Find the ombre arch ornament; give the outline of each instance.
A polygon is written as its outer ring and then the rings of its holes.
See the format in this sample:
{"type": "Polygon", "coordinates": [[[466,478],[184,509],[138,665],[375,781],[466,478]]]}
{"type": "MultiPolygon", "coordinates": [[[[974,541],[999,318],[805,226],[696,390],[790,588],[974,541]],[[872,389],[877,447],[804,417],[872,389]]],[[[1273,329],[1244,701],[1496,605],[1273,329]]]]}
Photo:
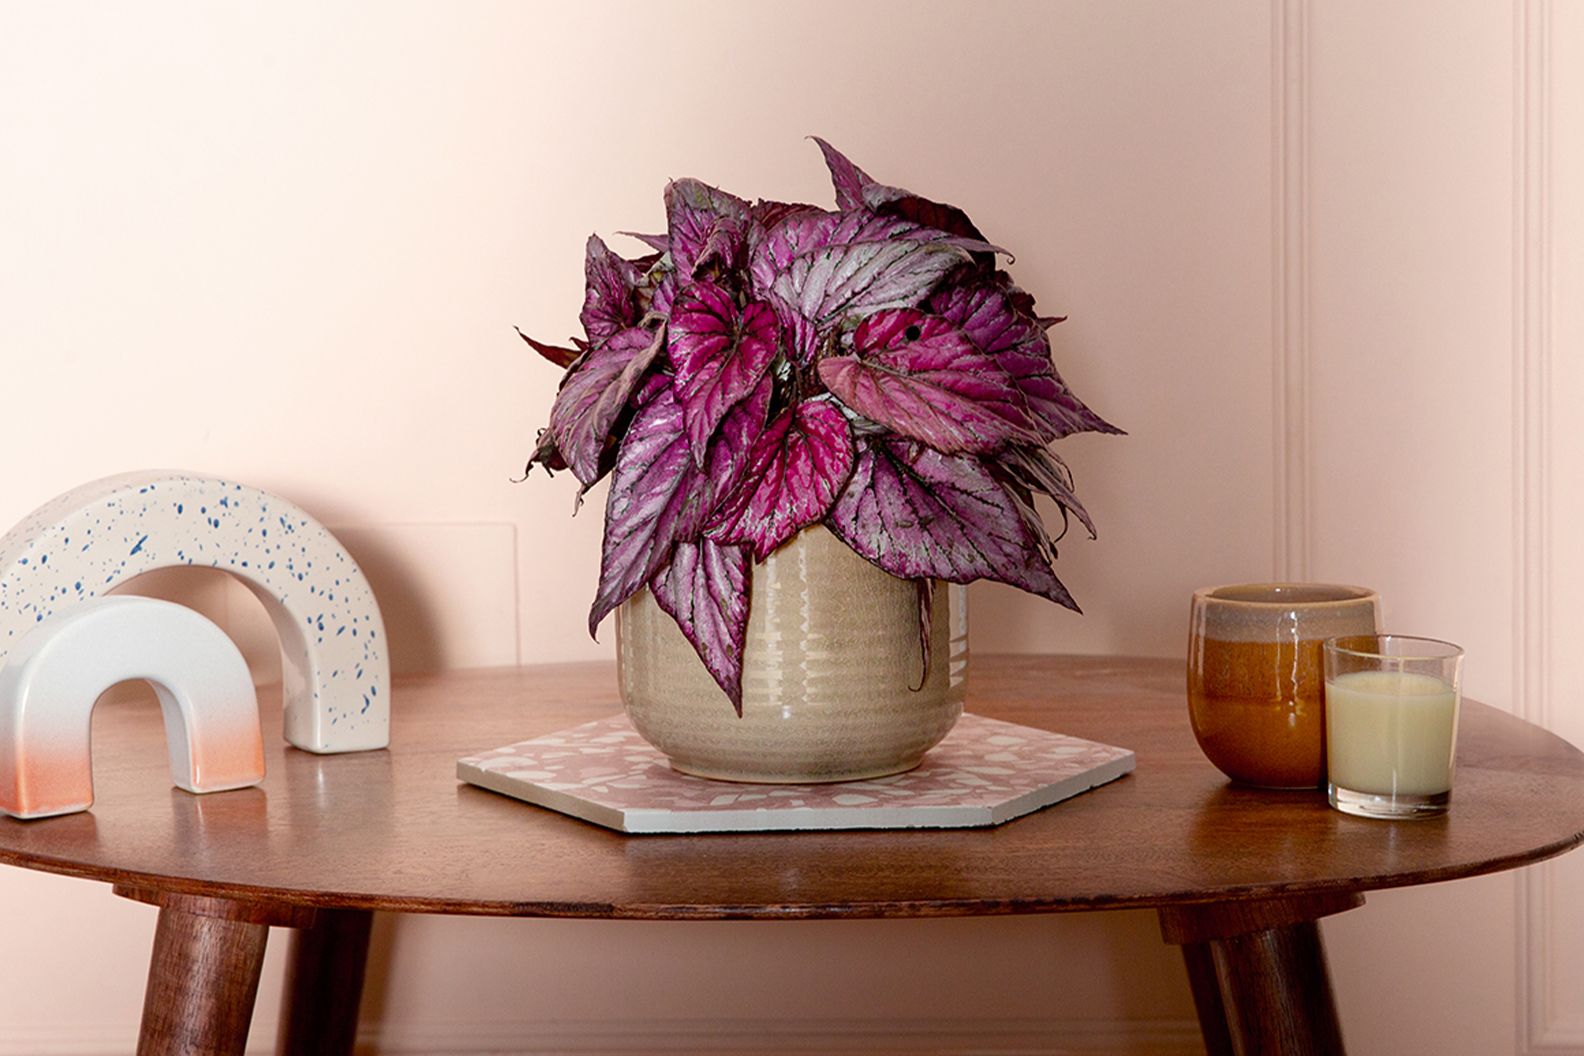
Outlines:
{"type": "Polygon", "coordinates": [[[255,690],[244,658],[225,632],[201,614],[174,603],[139,596],[96,598],[44,619],[23,637],[0,669],[0,812],[28,820],[86,810],[94,800],[90,751],[92,709],[100,695],[112,686],[134,678],[149,681],[161,705],[173,783],[189,793],[208,793],[250,787],[264,780],[264,755],[255,690]]]}
{"type": "MultiPolygon", "coordinates": [[[[142,572],[180,566],[214,567],[231,573],[261,599],[279,636],[282,655],[285,738],[293,746],[319,754],[385,748],[389,738],[389,667],[383,623],[373,592],[357,564],[331,533],[296,505],[263,491],[232,481],[174,471],[142,471],[104,478],[69,491],[34,511],[0,540],[0,685],[25,650],[38,648],[32,634],[49,634],[52,619],[66,617],[142,572]]],[[[14,709],[14,701],[0,698],[0,721],[29,725],[48,722],[48,714],[14,709]]],[[[187,732],[206,721],[205,705],[197,705],[187,732]]]]}

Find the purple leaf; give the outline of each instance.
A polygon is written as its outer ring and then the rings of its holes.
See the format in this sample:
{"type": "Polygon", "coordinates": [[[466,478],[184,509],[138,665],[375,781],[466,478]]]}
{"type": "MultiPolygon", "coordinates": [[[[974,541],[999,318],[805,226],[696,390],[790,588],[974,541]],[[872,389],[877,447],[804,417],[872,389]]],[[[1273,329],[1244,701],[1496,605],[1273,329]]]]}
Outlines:
{"type": "Polygon", "coordinates": [[[605,616],[652,579],[670,559],[675,543],[695,538],[707,507],[708,491],[700,471],[693,464],[683,432],[681,406],[668,388],[638,410],[621,444],[606,505],[599,588],[588,619],[591,636],[605,616]]]}
{"type": "Polygon", "coordinates": [[[556,445],[576,477],[587,486],[600,478],[600,459],[618,417],[663,346],[666,332],[663,326],[654,333],[635,326],[620,331],[590,350],[586,357],[566,375],[551,411],[549,429],[556,445]]]}
{"type": "Polygon", "coordinates": [[[1000,468],[1025,488],[1047,494],[1062,507],[1064,519],[1068,512],[1077,517],[1092,538],[1098,537],[1094,523],[1074,493],[1070,471],[1058,456],[1042,447],[1026,447],[1013,445],[1004,452],[1000,461],[1000,468]]]}
{"type": "Polygon", "coordinates": [[[668,566],[654,576],[649,585],[657,604],[672,617],[718,684],[725,691],[740,718],[742,711],[742,668],[750,601],[750,557],[746,547],[724,546],[706,538],[697,543],[679,541],[668,566]]]}
{"type": "Polygon", "coordinates": [[[852,471],[854,452],[845,417],[829,399],[813,399],[786,410],[766,428],[754,447],[741,483],[713,518],[707,531],[720,542],[752,544],[756,561],[761,561],[796,532],[824,518],[852,471]]]}
{"type": "Polygon", "coordinates": [[[1053,564],[1057,557],[1055,544],[1036,508],[1032,494],[1019,483],[1003,481],[1003,485],[1014,506],[1020,519],[1035,541],[1035,549],[1041,562],[1048,566],[1053,564]]]}
{"type": "Polygon", "coordinates": [[[781,221],[753,246],[749,264],[753,293],[774,303],[782,320],[795,334],[799,356],[806,362],[814,354],[814,339],[846,318],[859,318],[883,308],[914,307],[949,271],[968,260],[971,251],[994,249],[985,243],[953,236],[893,217],[861,213],[794,213],[781,221]],[[800,319],[810,325],[800,328],[794,321],[800,319]]]}
{"type": "Polygon", "coordinates": [[[821,149],[832,177],[838,208],[842,210],[868,209],[881,214],[900,217],[924,226],[954,234],[982,240],[983,235],[963,210],[955,206],[933,201],[902,188],[883,185],[875,181],[840,152],[820,137],[812,137],[821,149]]]}
{"type": "Polygon", "coordinates": [[[554,364],[563,368],[569,368],[581,354],[577,349],[551,345],[538,341],[526,334],[518,328],[514,328],[521,339],[542,356],[554,364]]]}
{"type": "Polygon", "coordinates": [[[591,235],[587,241],[585,265],[586,284],[585,299],[580,318],[591,344],[598,344],[608,339],[618,331],[636,325],[640,316],[637,287],[642,275],[634,265],[613,253],[597,235],[591,235]]]}
{"type": "Polygon", "coordinates": [[[567,465],[557,448],[548,428],[539,430],[535,446],[528,459],[524,469],[524,477],[528,476],[535,465],[543,465],[548,473],[552,474],[557,471],[566,469],[567,465]]]}
{"type": "Polygon", "coordinates": [[[662,254],[669,251],[669,237],[665,235],[647,234],[629,231],[621,231],[617,233],[639,240],[657,252],[662,254]]]}
{"type": "Polygon", "coordinates": [[[975,348],[963,331],[945,319],[909,309],[879,311],[862,322],[853,337],[857,355],[820,360],[819,377],[844,403],[870,419],[946,453],[997,451],[1014,439],[1038,441],[1018,389],[996,360],[975,348]]]}
{"type": "MultiPolygon", "coordinates": [[[[902,217],[926,227],[969,238],[983,240],[984,236],[964,211],[958,207],[924,198],[901,189],[876,185],[866,193],[866,204],[881,214],[902,217]]],[[[993,257],[985,250],[978,250],[975,259],[986,268],[993,267],[993,257]]]]}
{"type": "Polygon", "coordinates": [[[756,444],[766,428],[766,419],[774,388],[774,379],[766,375],[748,396],[736,404],[725,417],[709,446],[705,472],[710,492],[712,509],[735,490],[749,464],[756,444]]]}
{"type": "Polygon", "coordinates": [[[821,150],[831,174],[838,209],[843,210],[859,209],[865,207],[864,188],[875,182],[848,158],[821,137],[815,136],[814,140],[821,150]]]}
{"type": "Polygon", "coordinates": [[[660,279],[653,292],[650,307],[650,312],[657,317],[668,319],[673,308],[675,298],[678,288],[678,282],[674,271],[668,271],[660,279]]]}
{"type": "Polygon", "coordinates": [[[703,278],[686,287],[675,302],[670,317],[668,353],[676,372],[675,385],[683,406],[685,426],[696,463],[702,467],[707,443],[731,407],[756,389],[778,351],[779,329],[773,310],[764,302],[750,301],[740,312],[731,293],[703,278]]]}
{"type": "Polygon", "coordinates": [[[1106,422],[1079,400],[1059,377],[1051,361],[1049,341],[1040,319],[1032,315],[1032,298],[1007,282],[984,281],[944,288],[931,297],[928,308],[959,326],[979,349],[991,355],[1014,380],[1044,440],[1052,440],[1080,431],[1120,433],[1120,429],[1106,422]]]}
{"type": "Polygon", "coordinates": [[[672,376],[662,371],[656,370],[645,375],[633,393],[630,402],[633,406],[640,407],[647,404],[662,391],[666,391],[672,388],[673,381],[672,376]]]}
{"type": "Polygon", "coordinates": [[[1076,604],[1055,576],[1035,534],[1021,516],[1015,499],[998,483],[977,457],[943,454],[910,441],[875,439],[868,441],[858,455],[850,482],[832,509],[826,523],[856,552],[891,575],[913,579],[934,577],[961,584],[984,577],[1009,584],[1076,610],[1076,604]]]}
{"type": "Polygon", "coordinates": [[[931,657],[931,649],[935,580],[931,578],[922,578],[914,581],[916,587],[919,610],[918,614],[921,667],[918,683],[910,688],[914,691],[922,690],[928,679],[931,657]]]}
{"type": "Polygon", "coordinates": [[[665,194],[668,222],[668,243],[674,268],[684,281],[691,278],[707,265],[714,263],[728,269],[735,267],[742,255],[747,232],[749,208],[745,201],[694,179],[681,179],[668,184],[665,194]]]}
{"type": "Polygon", "coordinates": [[[792,203],[768,200],[759,200],[754,202],[750,208],[750,240],[754,231],[763,233],[791,215],[825,212],[820,207],[801,203],[792,203]]]}

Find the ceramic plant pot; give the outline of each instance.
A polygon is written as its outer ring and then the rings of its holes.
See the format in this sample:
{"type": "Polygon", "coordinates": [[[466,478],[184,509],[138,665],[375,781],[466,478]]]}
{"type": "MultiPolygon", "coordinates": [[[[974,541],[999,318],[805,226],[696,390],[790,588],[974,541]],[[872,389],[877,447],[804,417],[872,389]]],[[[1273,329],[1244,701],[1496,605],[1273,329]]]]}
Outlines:
{"type": "Polygon", "coordinates": [[[962,713],[967,656],[965,587],[938,583],[934,592],[930,667],[921,685],[918,596],[914,583],[887,575],[857,555],[825,528],[817,526],[800,533],[753,569],[743,680],[743,713],[740,718],[676,625],[645,589],[620,607],[617,628],[620,689],[627,712],[637,730],[682,772],[726,780],[792,783],[858,780],[906,771],[946,735],[962,713]]]}

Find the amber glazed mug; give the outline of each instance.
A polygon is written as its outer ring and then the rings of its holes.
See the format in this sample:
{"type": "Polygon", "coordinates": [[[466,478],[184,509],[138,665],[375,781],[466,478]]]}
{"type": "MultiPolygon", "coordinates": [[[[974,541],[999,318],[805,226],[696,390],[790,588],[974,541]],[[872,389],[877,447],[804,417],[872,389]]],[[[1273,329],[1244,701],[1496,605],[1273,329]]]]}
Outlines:
{"type": "Polygon", "coordinates": [[[1360,587],[1303,583],[1255,583],[1201,589],[1193,594],[1187,670],[1189,711],[1195,738],[1210,761],[1235,782],[1270,788],[1319,788],[1326,780],[1322,642],[1329,637],[1377,634],[1381,599],[1376,592],[1360,587]]]}

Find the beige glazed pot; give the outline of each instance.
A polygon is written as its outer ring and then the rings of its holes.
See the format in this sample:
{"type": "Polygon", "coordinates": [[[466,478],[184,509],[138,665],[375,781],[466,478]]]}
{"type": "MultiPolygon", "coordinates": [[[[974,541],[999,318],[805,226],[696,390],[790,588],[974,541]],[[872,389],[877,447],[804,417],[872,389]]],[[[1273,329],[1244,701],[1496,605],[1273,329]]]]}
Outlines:
{"type": "Polygon", "coordinates": [[[930,669],[922,687],[917,590],[912,582],[887,575],[860,557],[826,529],[817,525],[802,532],[753,568],[743,681],[743,714],[740,719],[677,625],[643,589],[618,611],[617,638],[620,689],[626,710],[636,729],[682,772],[727,780],[784,783],[860,780],[910,770],[951,728],[962,713],[967,657],[966,588],[937,582],[933,603],[930,669]]]}

